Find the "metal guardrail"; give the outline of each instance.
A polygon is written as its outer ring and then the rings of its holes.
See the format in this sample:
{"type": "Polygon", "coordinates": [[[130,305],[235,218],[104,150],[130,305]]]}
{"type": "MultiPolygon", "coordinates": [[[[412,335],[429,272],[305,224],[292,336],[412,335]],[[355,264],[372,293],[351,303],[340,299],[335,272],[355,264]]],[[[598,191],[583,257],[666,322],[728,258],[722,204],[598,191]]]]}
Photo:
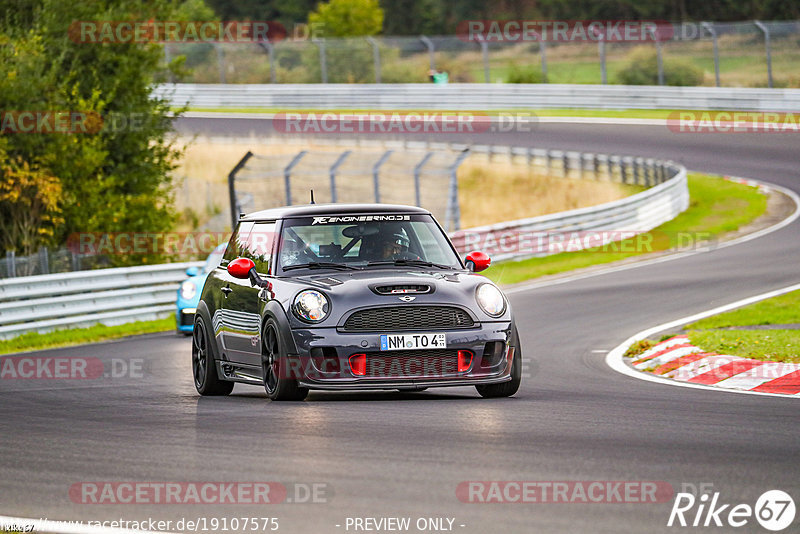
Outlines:
{"type": "MultiPolygon", "coordinates": [[[[629,238],[652,229],[672,219],[689,207],[689,197],[686,169],[678,164],[652,159],[530,149],[526,148],[512,148],[507,151],[509,157],[544,158],[548,163],[557,162],[563,175],[592,173],[595,178],[649,186],[646,190],[629,197],[596,206],[458,231],[449,236],[460,253],[465,254],[475,249],[482,250],[498,261],[544,256],[564,251],[573,251],[603,245],[629,238]]],[[[473,147],[476,152],[483,150],[491,153],[491,147],[473,147]]]]}
{"type": "Polygon", "coordinates": [[[424,84],[161,84],[154,89],[154,95],[168,99],[175,108],[186,105],[197,108],[345,109],[397,110],[402,109],[433,110],[493,110],[563,108],[620,109],[698,109],[744,111],[796,112],[800,107],[800,89],[784,89],[586,85],[532,84],[464,84],[442,85],[424,84]]]}
{"type": "Polygon", "coordinates": [[[62,327],[81,327],[101,323],[111,325],[162,318],[175,311],[176,291],[180,282],[186,278],[186,269],[191,266],[202,267],[203,261],[138,267],[117,268],[14,278],[0,280],[0,339],[7,339],[26,332],[45,332],[62,327]]]}

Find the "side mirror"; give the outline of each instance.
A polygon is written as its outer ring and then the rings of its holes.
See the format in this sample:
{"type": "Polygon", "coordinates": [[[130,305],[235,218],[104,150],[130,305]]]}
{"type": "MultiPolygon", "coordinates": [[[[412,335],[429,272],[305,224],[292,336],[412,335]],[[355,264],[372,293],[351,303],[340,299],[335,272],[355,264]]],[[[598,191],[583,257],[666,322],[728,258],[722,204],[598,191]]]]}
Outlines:
{"type": "Polygon", "coordinates": [[[466,264],[470,271],[475,272],[480,272],[486,269],[490,266],[491,262],[491,258],[486,254],[482,252],[478,251],[474,251],[467,255],[466,260],[466,264]]]}
{"type": "Polygon", "coordinates": [[[186,274],[187,276],[192,277],[196,276],[200,273],[200,269],[197,267],[193,266],[188,268],[187,267],[186,274]]]}
{"type": "Polygon", "coordinates": [[[247,258],[240,257],[230,262],[227,267],[228,273],[235,278],[242,279],[248,279],[250,275],[250,272],[255,266],[254,262],[247,258]]]}

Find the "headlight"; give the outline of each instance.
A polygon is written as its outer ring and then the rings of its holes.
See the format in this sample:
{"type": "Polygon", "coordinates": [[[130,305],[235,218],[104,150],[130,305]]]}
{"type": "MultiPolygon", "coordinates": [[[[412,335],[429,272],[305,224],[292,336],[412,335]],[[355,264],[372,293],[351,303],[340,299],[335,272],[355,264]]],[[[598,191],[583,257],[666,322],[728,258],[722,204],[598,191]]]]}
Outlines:
{"type": "Polygon", "coordinates": [[[293,310],[296,316],[303,321],[312,322],[320,322],[326,317],[329,311],[330,307],[328,300],[324,294],[315,290],[304,290],[297,294],[294,300],[293,310]]]}
{"type": "Polygon", "coordinates": [[[196,285],[192,282],[187,280],[182,283],[180,289],[180,294],[183,299],[190,300],[196,295],[197,289],[196,285]]]}
{"type": "Polygon", "coordinates": [[[476,299],[482,310],[490,316],[494,317],[498,317],[502,316],[506,308],[505,300],[501,292],[493,284],[484,283],[479,286],[476,292],[476,299]]]}

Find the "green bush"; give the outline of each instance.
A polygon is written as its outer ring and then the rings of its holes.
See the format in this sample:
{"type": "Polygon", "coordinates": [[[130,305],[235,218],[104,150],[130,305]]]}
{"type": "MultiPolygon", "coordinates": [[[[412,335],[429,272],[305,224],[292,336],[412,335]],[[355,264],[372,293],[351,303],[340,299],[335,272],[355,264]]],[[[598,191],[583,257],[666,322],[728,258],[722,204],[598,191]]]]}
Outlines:
{"type": "Polygon", "coordinates": [[[543,77],[540,68],[532,65],[520,67],[516,65],[511,65],[510,67],[508,76],[506,82],[509,83],[528,84],[539,83],[543,83],[543,77]]]}
{"type": "MultiPolygon", "coordinates": [[[[642,46],[635,48],[629,53],[623,66],[616,74],[617,81],[622,84],[629,85],[658,85],[658,71],[657,52],[653,46],[642,46]]],[[[704,77],[703,71],[686,60],[663,56],[664,84],[671,86],[697,86],[702,84],[704,77]]]]}

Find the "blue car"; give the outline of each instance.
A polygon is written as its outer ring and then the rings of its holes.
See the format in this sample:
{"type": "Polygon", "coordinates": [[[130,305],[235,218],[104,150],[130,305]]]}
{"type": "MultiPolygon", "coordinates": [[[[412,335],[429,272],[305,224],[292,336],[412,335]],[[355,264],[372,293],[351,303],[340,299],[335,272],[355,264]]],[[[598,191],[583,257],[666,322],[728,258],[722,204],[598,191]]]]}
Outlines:
{"type": "Polygon", "coordinates": [[[176,327],[178,332],[188,336],[192,334],[196,309],[199,301],[201,292],[209,273],[215,269],[220,263],[226,249],[227,242],[217,246],[207,258],[206,262],[201,271],[198,267],[191,267],[187,269],[186,273],[189,278],[183,282],[177,292],[176,327]]]}

